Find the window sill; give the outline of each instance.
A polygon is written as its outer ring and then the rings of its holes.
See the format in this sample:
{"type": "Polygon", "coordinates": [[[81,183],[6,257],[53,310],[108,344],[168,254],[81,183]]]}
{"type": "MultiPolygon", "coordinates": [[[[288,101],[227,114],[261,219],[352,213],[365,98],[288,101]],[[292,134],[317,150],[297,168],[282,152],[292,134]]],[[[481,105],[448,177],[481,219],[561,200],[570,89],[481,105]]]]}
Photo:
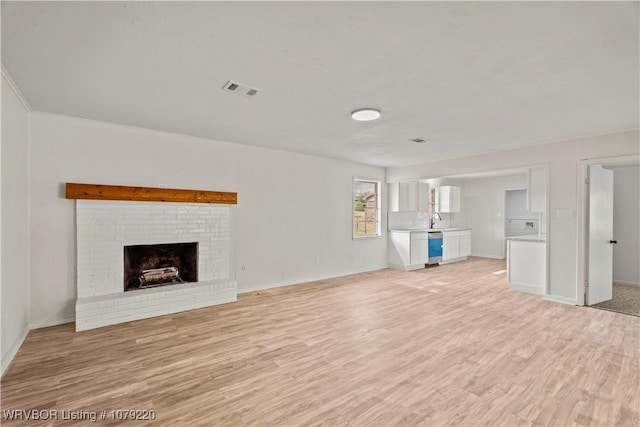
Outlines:
{"type": "Polygon", "coordinates": [[[378,235],[374,235],[352,236],[352,240],[356,241],[357,240],[361,240],[376,239],[384,237],[380,234],[378,235]]]}

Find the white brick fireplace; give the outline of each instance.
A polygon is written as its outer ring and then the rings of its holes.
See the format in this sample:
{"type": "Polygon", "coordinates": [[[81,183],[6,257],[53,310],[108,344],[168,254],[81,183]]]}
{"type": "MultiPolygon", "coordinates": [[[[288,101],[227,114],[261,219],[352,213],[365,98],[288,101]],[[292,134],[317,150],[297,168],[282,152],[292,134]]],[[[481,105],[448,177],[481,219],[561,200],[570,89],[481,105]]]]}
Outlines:
{"type": "Polygon", "coordinates": [[[80,331],[134,320],[236,301],[237,289],[234,275],[232,206],[223,204],[84,200],[76,200],[77,247],[77,279],[76,330],[80,331]],[[198,242],[198,282],[178,284],[124,292],[124,246],[175,243],[198,242]]]}

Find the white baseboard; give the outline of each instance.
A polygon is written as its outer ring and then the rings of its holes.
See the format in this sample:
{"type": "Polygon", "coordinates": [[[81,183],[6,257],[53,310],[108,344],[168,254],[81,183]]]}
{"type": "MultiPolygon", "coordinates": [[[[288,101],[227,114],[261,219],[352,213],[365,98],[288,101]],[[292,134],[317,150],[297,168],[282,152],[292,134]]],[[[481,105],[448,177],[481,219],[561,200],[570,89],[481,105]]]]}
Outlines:
{"type": "Polygon", "coordinates": [[[276,288],[312,282],[346,276],[350,275],[370,272],[388,268],[389,268],[388,264],[376,268],[350,271],[337,274],[318,276],[296,280],[257,285],[246,287],[238,288],[237,292],[239,294],[276,288]]]}
{"type": "Polygon", "coordinates": [[[511,286],[512,290],[529,293],[531,294],[542,295],[544,294],[544,289],[541,287],[529,285],[525,284],[511,283],[511,286]]]}
{"type": "Polygon", "coordinates": [[[71,323],[75,322],[75,315],[74,317],[70,317],[61,319],[56,319],[50,320],[43,322],[34,322],[29,324],[29,328],[32,329],[38,329],[47,327],[60,325],[62,324],[71,323]]]}
{"type": "Polygon", "coordinates": [[[411,269],[406,266],[400,264],[390,263],[388,264],[388,268],[396,270],[405,271],[411,271],[409,270],[411,269]]]}
{"type": "Polygon", "coordinates": [[[493,259],[497,259],[504,260],[505,258],[505,256],[504,255],[486,254],[478,254],[472,253],[471,256],[476,257],[486,258],[493,259]]]}
{"type": "Polygon", "coordinates": [[[630,282],[617,280],[613,280],[613,283],[616,284],[624,285],[629,286],[633,286],[640,287],[640,283],[630,282]]]}
{"type": "Polygon", "coordinates": [[[425,268],[425,264],[420,264],[407,266],[393,263],[389,263],[388,268],[401,271],[412,271],[416,270],[423,269],[425,268]]]}
{"type": "Polygon", "coordinates": [[[577,305],[577,300],[574,298],[570,298],[559,296],[549,295],[547,295],[542,298],[545,300],[559,303],[571,305],[577,305]]]}
{"type": "Polygon", "coordinates": [[[0,375],[4,375],[4,374],[11,364],[15,356],[22,345],[30,330],[27,325],[20,336],[16,339],[7,352],[7,354],[2,355],[1,367],[1,371],[0,375]]]}
{"type": "Polygon", "coordinates": [[[458,262],[467,260],[469,258],[467,257],[457,257],[459,258],[455,258],[444,261],[440,261],[438,264],[442,265],[446,265],[446,264],[458,262]]]}

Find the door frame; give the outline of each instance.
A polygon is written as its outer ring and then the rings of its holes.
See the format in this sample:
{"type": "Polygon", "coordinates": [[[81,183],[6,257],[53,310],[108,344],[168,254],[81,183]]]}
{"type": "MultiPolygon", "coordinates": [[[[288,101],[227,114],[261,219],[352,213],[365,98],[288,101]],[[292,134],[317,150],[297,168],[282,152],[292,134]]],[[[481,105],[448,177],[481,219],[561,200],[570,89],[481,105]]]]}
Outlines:
{"type": "MultiPolygon", "coordinates": [[[[507,198],[507,191],[515,191],[522,190],[527,191],[527,186],[517,186],[515,187],[505,187],[503,190],[503,211],[502,209],[503,215],[503,243],[502,252],[506,258],[507,245],[506,241],[507,235],[506,237],[507,226],[506,222],[507,218],[506,214],[507,198]]],[[[540,228],[538,230],[539,234],[541,232],[540,228]]],[[[540,227],[540,223],[539,226],[540,227]]]]}
{"type": "Polygon", "coordinates": [[[576,305],[585,306],[585,284],[588,277],[588,265],[589,219],[588,209],[589,211],[588,196],[589,187],[588,180],[588,167],[592,165],[601,165],[604,167],[630,165],[640,164],[640,155],[636,154],[623,156],[605,157],[579,160],[577,168],[577,206],[576,211],[577,215],[576,228],[578,254],[577,265],[576,305]]]}

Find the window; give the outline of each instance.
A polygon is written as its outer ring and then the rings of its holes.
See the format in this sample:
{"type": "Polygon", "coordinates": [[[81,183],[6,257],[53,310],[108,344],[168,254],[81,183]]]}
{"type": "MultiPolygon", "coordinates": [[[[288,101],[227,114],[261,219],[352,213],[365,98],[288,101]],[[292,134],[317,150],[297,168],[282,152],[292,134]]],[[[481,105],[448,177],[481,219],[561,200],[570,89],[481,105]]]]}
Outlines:
{"type": "Polygon", "coordinates": [[[380,236],[380,193],[381,181],[359,179],[355,178],[353,185],[353,238],[375,236],[380,236]]]}
{"type": "Polygon", "coordinates": [[[437,193],[437,188],[433,187],[429,187],[428,192],[427,205],[427,209],[428,217],[431,218],[436,211],[437,204],[436,201],[437,196],[436,191],[437,193]]]}

